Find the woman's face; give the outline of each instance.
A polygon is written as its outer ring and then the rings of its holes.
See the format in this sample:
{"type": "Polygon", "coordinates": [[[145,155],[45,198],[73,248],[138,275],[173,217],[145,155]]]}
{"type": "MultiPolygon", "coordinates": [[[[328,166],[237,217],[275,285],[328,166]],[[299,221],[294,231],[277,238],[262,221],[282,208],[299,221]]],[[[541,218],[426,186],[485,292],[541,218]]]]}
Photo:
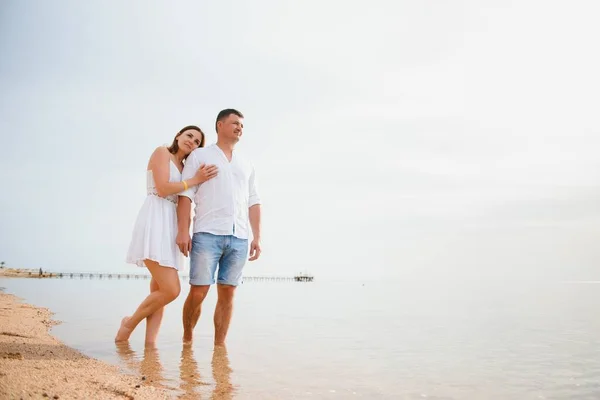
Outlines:
{"type": "Polygon", "coordinates": [[[189,129],[181,133],[177,139],[178,146],[186,155],[190,154],[192,151],[199,147],[202,142],[203,136],[202,138],[202,133],[194,129],[189,129]]]}

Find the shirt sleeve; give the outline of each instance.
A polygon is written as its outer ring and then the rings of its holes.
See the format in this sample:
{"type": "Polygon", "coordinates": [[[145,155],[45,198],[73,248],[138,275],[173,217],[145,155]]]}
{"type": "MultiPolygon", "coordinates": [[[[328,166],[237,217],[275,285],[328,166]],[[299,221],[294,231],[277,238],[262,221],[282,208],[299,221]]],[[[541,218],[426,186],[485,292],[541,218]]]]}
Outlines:
{"type": "MultiPolygon", "coordinates": [[[[187,157],[182,173],[182,181],[187,180],[193,177],[196,173],[200,165],[200,162],[194,151],[187,157]]],[[[179,196],[183,196],[187,197],[192,201],[198,189],[198,185],[193,186],[189,186],[188,189],[178,193],[179,196]]]]}
{"type": "Polygon", "coordinates": [[[248,207],[252,207],[252,206],[257,204],[261,204],[261,200],[258,192],[256,180],[255,175],[255,171],[254,167],[252,167],[252,171],[250,175],[249,182],[249,196],[248,207]]]}

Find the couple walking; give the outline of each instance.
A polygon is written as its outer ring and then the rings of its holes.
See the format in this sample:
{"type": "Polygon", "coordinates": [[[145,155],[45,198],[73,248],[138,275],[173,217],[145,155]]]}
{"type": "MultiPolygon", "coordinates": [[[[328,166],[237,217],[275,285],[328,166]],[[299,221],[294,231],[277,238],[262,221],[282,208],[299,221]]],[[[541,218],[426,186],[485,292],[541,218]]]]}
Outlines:
{"type": "Polygon", "coordinates": [[[188,126],[179,131],[170,146],[157,148],[150,157],[147,169],[147,196],[135,223],[126,261],[148,269],[152,276],[149,294],[132,315],[122,319],[115,341],[127,341],[138,324],[146,318],[146,344],[154,343],[158,334],[165,306],[177,298],[181,291],[178,271],[183,269],[184,257],[190,256],[189,291],[183,309],[183,339],[186,343],[192,340],[194,328],[200,316],[202,302],[213,284],[217,284],[218,298],[214,315],[215,345],[224,345],[232,315],[234,293],[242,278],[242,271],[247,259],[252,262],[260,256],[260,224],[261,220],[260,199],[256,188],[254,167],[234,150],[243,133],[243,114],[234,109],[221,110],[216,119],[217,143],[205,147],[205,135],[197,126],[188,126]],[[191,210],[192,200],[194,204],[193,236],[190,238],[191,210]],[[249,244],[250,230],[253,238],[249,244]],[[218,267],[216,283],[214,277],[218,267]]]}

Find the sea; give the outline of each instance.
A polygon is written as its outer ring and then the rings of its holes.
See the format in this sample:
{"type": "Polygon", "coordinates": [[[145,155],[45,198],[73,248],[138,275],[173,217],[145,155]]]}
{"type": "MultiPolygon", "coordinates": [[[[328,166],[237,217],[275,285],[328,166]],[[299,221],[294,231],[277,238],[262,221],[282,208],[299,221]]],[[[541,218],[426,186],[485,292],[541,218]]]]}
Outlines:
{"type": "Polygon", "coordinates": [[[127,345],[115,345],[114,337],[122,317],[131,314],[148,293],[150,280],[141,279],[99,279],[62,277],[49,279],[0,278],[0,287],[31,304],[49,308],[60,323],[52,328],[51,333],[68,345],[90,356],[118,366],[124,371],[145,378],[148,383],[168,388],[175,398],[183,396],[204,399],[486,399],[600,399],[600,282],[480,281],[355,281],[271,282],[247,281],[237,289],[233,317],[225,349],[213,348],[213,312],[216,301],[216,289],[212,288],[205,302],[192,346],[182,344],[181,310],[189,287],[183,279],[181,296],[167,306],[156,347],[144,347],[144,321],[140,324],[127,345]]]}

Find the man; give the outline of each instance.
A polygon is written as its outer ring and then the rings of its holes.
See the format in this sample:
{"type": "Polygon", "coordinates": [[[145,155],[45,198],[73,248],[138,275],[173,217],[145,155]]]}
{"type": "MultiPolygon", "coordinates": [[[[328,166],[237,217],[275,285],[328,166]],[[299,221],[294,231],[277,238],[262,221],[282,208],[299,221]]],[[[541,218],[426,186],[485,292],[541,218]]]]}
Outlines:
{"type": "Polygon", "coordinates": [[[260,240],[260,225],[261,215],[260,200],[255,183],[255,172],[252,164],[243,159],[234,149],[243,132],[243,114],[234,109],[225,109],[218,114],[216,121],[217,143],[194,150],[187,158],[182,175],[182,181],[191,178],[202,165],[216,165],[218,169],[217,176],[197,186],[191,187],[180,194],[177,208],[178,226],[177,245],[186,257],[190,252],[190,291],[184,305],[183,312],[184,342],[192,341],[193,330],[200,316],[202,303],[215,279],[215,272],[218,264],[217,290],[218,298],[214,315],[215,336],[214,343],[218,346],[224,345],[232,315],[234,291],[241,281],[243,268],[247,259],[251,261],[257,260],[261,253],[260,240]],[[195,213],[192,240],[189,234],[191,203],[192,199],[195,204],[195,213]],[[254,238],[247,249],[250,232],[248,221],[254,238]]]}

